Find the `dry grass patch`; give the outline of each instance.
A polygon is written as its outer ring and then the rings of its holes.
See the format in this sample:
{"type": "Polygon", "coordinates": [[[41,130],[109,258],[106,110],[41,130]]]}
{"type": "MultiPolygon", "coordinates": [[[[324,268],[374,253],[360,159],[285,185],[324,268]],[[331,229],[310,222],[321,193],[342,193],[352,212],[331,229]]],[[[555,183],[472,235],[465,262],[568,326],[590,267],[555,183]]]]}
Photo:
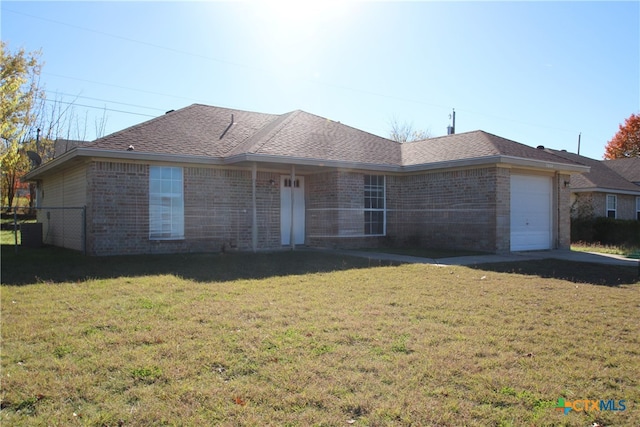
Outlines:
{"type": "MultiPolygon", "coordinates": [[[[440,426],[535,425],[640,425],[640,326],[637,321],[640,299],[639,283],[614,286],[601,286],[522,274],[457,267],[402,265],[240,279],[204,280],[204,271],[187,278],[170,274],[122,276],[61,283],[45,283],[2,287],[2,425],[325,425],[436,425],[440,426]],[[573,412],[566,416],[553,408],[558,399],[626,399],[625,412],[573,412]]],[[[336,257],[328,264],[356,266],[359,261],[336,257]]],[[[262,258],[247,255],[242,260],[245,267],[262,258]]],[[[197,255],[186,268],[202,269],[197,255]]],[[[274,257],[284,264],[291,253],[274,257]]],[[[313,266],[315,253],[303,254],[313,266]]],[[[218,264],[208,263],[212,278],[218,264]]]]}

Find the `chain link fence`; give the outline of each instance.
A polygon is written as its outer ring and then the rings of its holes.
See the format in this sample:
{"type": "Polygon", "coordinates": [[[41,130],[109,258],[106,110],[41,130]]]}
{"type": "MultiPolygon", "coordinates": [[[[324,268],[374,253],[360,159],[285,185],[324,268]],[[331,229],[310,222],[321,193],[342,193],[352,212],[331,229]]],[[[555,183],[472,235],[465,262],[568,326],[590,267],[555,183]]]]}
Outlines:
{"type": "Polygon", "coordinates": [[[3,234],[2,240],[3,244],[14,244],[16,253],[22,247],[40,247],[44,245],[48,245],[76,250],[86,254],[86,207],[36,207],[32,208],[26,207],[1,207],[2,213],[1,230],[3,234]],[[12,238],[8,237],[9,232],[12,238]]]}

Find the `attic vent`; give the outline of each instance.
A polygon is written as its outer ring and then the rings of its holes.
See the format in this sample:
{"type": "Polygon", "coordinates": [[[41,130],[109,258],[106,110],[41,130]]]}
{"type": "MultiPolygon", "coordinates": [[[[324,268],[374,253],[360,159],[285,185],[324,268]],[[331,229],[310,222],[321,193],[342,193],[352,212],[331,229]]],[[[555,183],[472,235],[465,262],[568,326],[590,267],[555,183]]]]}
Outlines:
{"type": "Polygon", "coordinates": [[[542,145],[538,145],[540,146],[535,147],[540,150],[544,150],[546,148],[542,145]]]}
{"type": "Polygon", "coordinates": [[[172,110],[166,111],[165,115],[166,114],[167,114],[171,113],[175,111],[173,108],[172,110]]]}

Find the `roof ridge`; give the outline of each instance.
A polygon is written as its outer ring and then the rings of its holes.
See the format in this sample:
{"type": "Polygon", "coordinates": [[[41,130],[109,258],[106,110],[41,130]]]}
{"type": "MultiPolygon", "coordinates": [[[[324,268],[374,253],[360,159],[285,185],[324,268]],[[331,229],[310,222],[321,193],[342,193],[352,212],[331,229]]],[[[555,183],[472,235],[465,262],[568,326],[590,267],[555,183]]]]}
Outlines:
{"type": "Polygon", "coordinates": [[[339,125],[356,131],[365,134],[388,141],[395,144],[402,144],[389,138],[374,134],[368,131],[343,123],[339,121],[332,120],[332,119],[302,110],[298,109],[297,112],[306,114],[320,119],[327,120],[331,122],[339,125]]]}
{"type": "Polygon", "coordinates": [[[475,130],[458,133],[453,134],[443,135],[432,137],[400,143],[401,145],[410,144],[414,144],[422,142],[436,140],[441,139],[452,138],[458,136],[471,134],[476,133],[492,134],[480,129],[475,130]]]}
{"type": "Polygon", "coordinates": [[[248,138],[242,143],[227,152],[224,156],[227,157],[249,153],[255,153],[270,140],[281,130],[288,118],[301,110],[295,110],[290,112],[282,114],[276,117],[248,138]]]}

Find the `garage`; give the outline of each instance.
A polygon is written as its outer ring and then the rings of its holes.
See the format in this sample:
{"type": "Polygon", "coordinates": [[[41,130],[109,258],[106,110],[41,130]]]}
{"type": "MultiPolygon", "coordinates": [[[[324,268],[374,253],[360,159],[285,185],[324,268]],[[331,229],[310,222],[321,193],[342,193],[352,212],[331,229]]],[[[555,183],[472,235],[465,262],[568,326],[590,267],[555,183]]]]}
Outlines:
{"type": "Polygon", "coordinates": [[[551,249],[552,235],[552,177],[524,175],[511,175],[511,197],[510,210],[511,226],[510,247],[511,251],[542,250],[551,249]]]}

